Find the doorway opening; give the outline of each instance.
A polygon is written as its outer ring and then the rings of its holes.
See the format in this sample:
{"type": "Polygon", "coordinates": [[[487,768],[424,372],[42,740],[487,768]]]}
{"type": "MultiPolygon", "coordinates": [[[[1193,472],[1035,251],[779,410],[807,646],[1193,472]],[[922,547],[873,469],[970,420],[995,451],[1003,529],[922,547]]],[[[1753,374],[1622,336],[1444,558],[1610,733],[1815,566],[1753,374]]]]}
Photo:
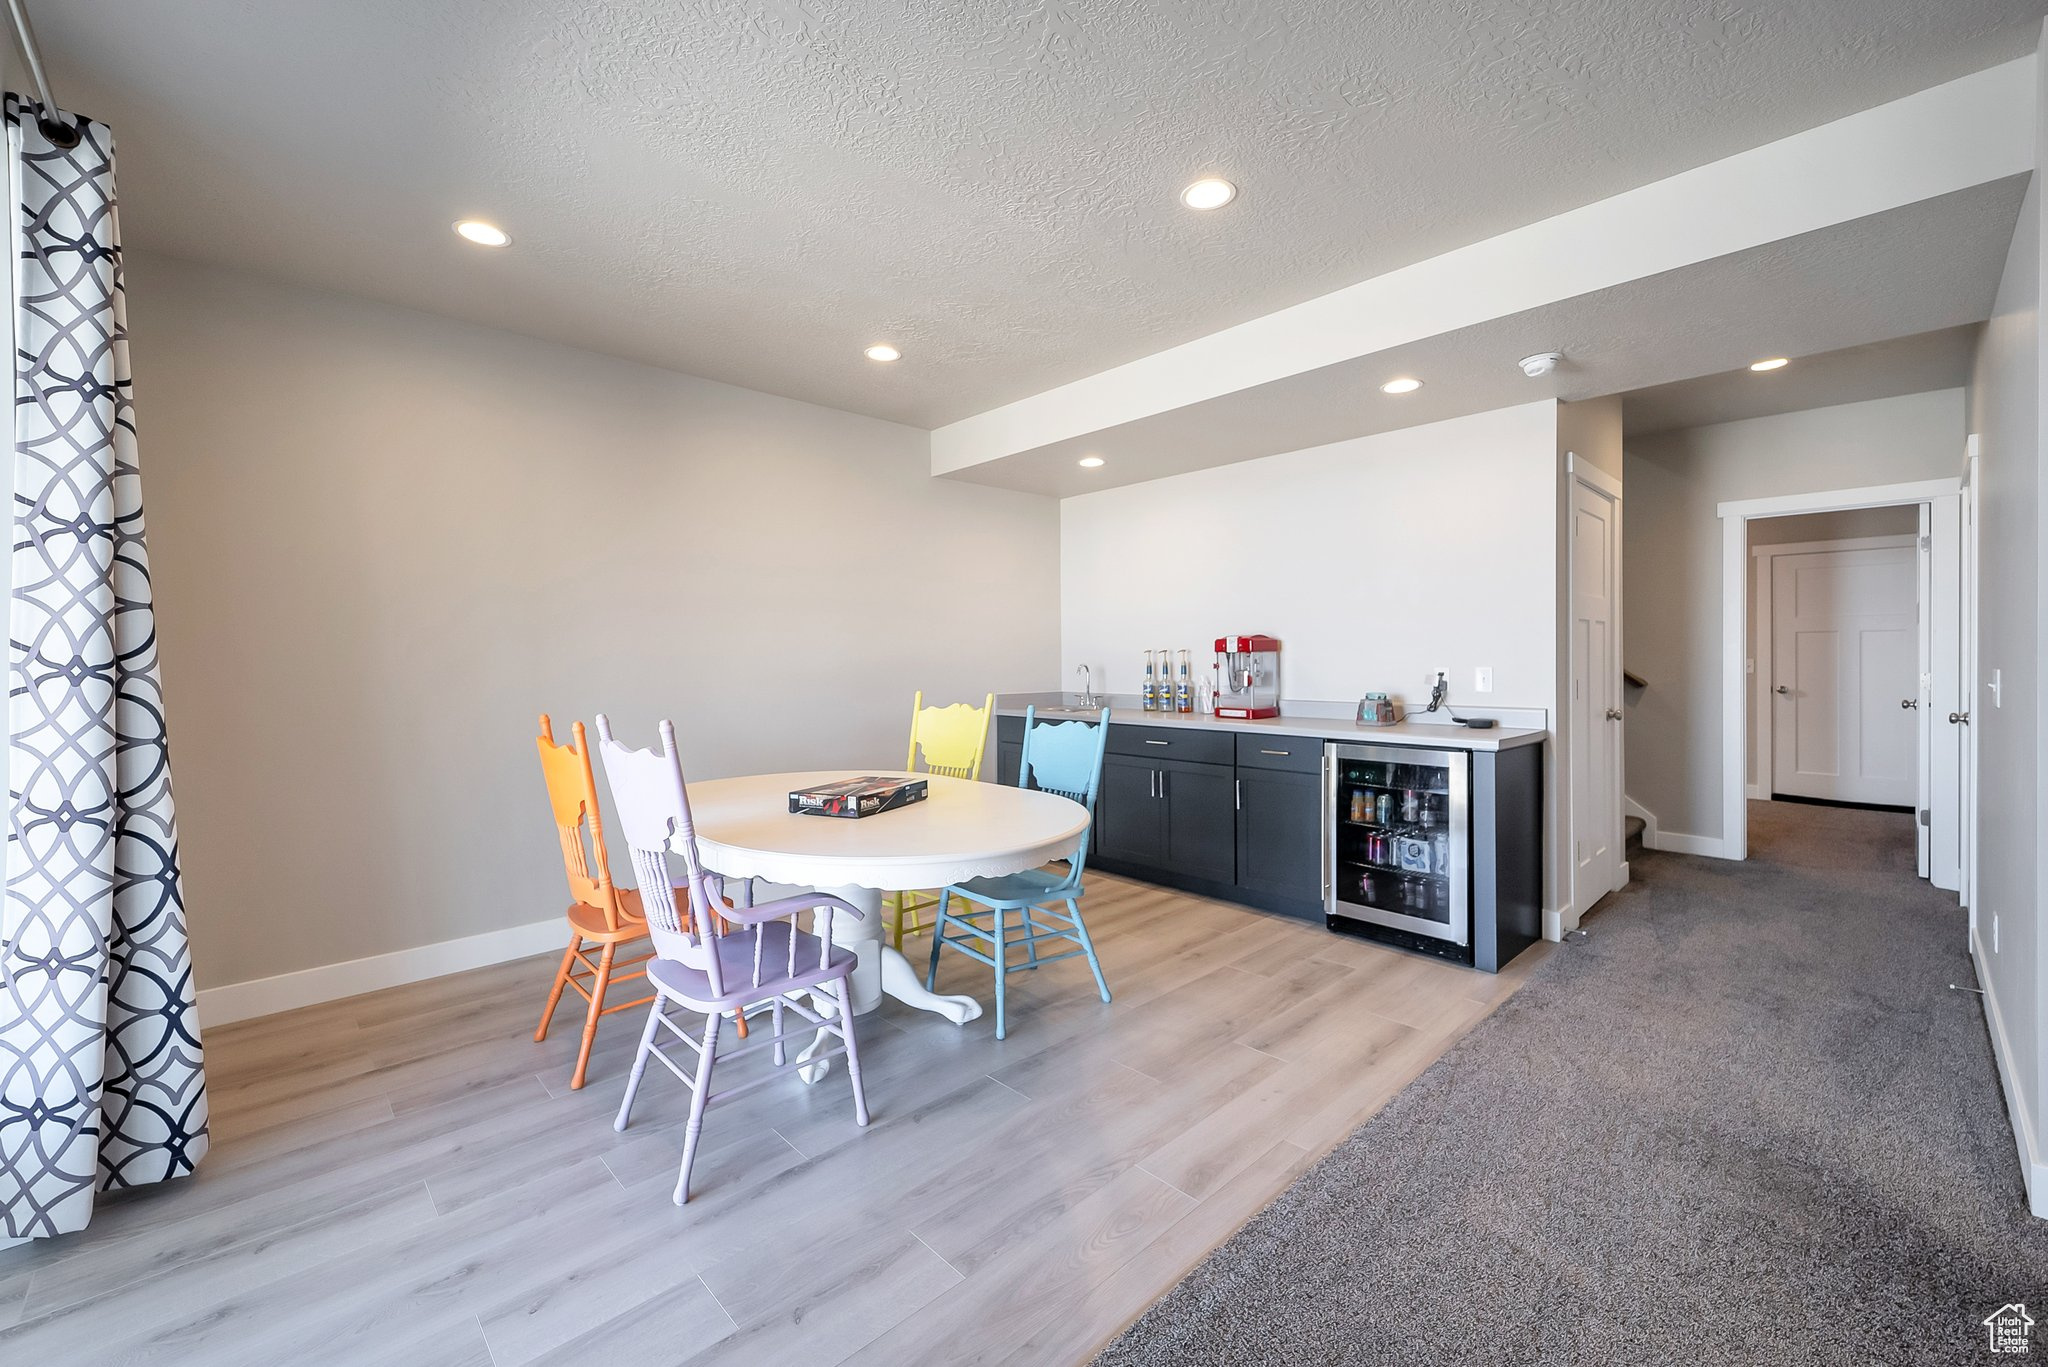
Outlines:
{"type": "Polygon", "coordinates": [[[1945,890],[1961,888],[1964,813],[1962,648],[1964,536],[1963,481],[1943,480],[1723,504],[1724,716],[1728,719],[1723,766],[1724,856],[1747,858],[1751,800],[1880,809],[1907,813],[1917,873],[1945,890]]]}

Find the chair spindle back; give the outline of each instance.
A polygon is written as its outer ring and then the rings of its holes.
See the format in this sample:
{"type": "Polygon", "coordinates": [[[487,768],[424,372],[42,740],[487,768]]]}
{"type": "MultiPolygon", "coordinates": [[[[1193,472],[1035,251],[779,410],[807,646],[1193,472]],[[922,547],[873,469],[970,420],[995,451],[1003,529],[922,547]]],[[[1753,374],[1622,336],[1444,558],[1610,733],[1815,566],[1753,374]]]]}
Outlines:
{"type": "MultiPolygon", "coordinates": [[[[623,834],[631,852],[652,939],[659,954],[705,972],[714,997],[740,986],[725,981],[725,964],[718,950],[723,920],[720,911],[742,926],[752,921],[744,909],[727,910],[700,859],[686,785],[672,721],[660,722],[661,751],[632,749],[616,742],[605,713],[597,718],[604,763],[623,834]],[[690,905],[688,919],[681,918],[672,898],[643,890],[672,888],[667,857],[672,853],[682,856],[690,905]]],[[[765,941],[760,922],[752,922],[751,986],[759,987],[776,965],[764,963],[765,941]]],[[[820,907],[819,968],[829,953],[832,909],[820,907]]],[[[790,935],[782,975],[796,974],[798,935],[790,935]]]]}

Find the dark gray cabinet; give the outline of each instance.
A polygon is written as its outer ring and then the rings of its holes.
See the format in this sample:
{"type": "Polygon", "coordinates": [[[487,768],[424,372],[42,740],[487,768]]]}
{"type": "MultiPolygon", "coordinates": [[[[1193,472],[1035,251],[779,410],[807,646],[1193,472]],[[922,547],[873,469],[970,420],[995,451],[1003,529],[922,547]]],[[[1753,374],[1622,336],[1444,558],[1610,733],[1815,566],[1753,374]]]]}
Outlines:
{"type": "MultiPolygon", "coordinates": [[[[1110,872],[1334,926],[1324,907],[1324,739],[1117,721],[1110,726],[1090,848],[1092,865],[1110,872]]],[[[1473,931],[1470,962],[1494,972],[1540,932],[1542,795],[1540,746],[1472,755],[1473,931]]],[[[998,775],[1005,784],[1018,782],[1024,719],[1007,715],[997,719],[998,775]]]]}
{"type": "Polygon", "coordinates": [[[1234,799],[1234,770],[1228,765],[1171,760],[1158,761],[1158,803],[1165,812],[1165,868],[1193,878],[1234,882],[1237,870],[1234,799]]]}
{"type": "Polygon", "coordinates": [[[1167,853],[1166,810],[1157,797],[1157,771],[1152,762],[1124,755],[1106,753],[1095,821],[1095,837],[1091,845],[1094,859],[1134,867],[1163,867],[1167,853]]]}
{"type": "Polygon", "coordinates": [[[1322,917],[1322,762],[1324,742],[1318,738],[1238,734],[1235,738],[1236,789],[1235,802],[1236,883],[1243,895],[1269,908],[1320,921],[1322,917]]]}
{"type": "Polygon", "coordinates": [[[1171,872],[1227,884],[1235,876],[1233,773],[1228,766],[1107,753],[1096,817],[1095,857],[1125,871],[1151,876],[1171,872]]]}
{"type": "MultiPolygon", "coordinates": [[[[1091,842],[1091,863],[1107,871],[1312,919],[1321,919],[1320,790],[1322,740],[1310,738],[1276,738],[1113,721],[1108,738],[1091,842]]],[[[1016,784],[1021,767],[1023,719],[1003,716],[997,722],[998,776],[1002,782],[1016,784]]]]}
{"type": "Polygon", "coordinates": [[[1238,771],[1236,824],[1237,882],[1240,887],[1287,903],[1302,916],[1320,920],[1323,916],[1320,827],[1322,794],[1319,774],[1245,768],[1238,771]]]}

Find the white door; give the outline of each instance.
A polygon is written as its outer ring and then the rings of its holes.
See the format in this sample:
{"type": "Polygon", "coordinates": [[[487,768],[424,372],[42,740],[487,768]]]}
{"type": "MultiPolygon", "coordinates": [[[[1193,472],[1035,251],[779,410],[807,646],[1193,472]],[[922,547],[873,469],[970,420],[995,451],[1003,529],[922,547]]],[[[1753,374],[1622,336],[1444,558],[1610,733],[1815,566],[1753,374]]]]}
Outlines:
{"type": "Polygon", "coordinates": [[[1599,472],[1582,470],[1572,482],[1571,553],[1571,796],[1574,846],[1573,905],[1581,914],[1621,883],[1620,665],[1616,633],[1620,536],[1618,488],[1608,488],[1609,481],[1587,482],[1599,472]]]}
{"type": "Polygon", "coordinates": [[[1916,549],[1910,546],[1786,554],[1773,558],[1773,793],[1791,796],[1912,808],[1918,795],[1917,727],[1913,711],[1901,705],[1920,696],[1916,549]]]}

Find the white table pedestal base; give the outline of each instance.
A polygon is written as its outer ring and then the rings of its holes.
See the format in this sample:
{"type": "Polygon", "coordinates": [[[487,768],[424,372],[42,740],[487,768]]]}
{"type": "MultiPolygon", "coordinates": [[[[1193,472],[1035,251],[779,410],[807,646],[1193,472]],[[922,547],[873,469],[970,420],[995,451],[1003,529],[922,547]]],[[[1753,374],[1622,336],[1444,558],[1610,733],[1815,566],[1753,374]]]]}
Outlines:
{"type": "MultiPolygon", "coordinates": [[[[832,943],[856,951],[857,964],[849,978],[853,1012],[860,1016],[876,1010],[885,994],[914,1008],[939,1014],[960,1026],[982,1015],[982,1005],[972,996],[935,994],[926,990],[921,977],[902,953],[887,943],[882,918],[882,892],[854,885],[819,888],[862,909],[859,921],[842,913],[833,916],[832,943]]],[[[831,1061],[808,1062],[833,1036],[821,1029],[810,1046],[798,1056],[801,1078],[813,1084],[828,1073],[831,1061]]],[[[820,993],[812,995],[813,1008],[828,1018],[837,1016],[837,1001],[820,993]]]]}

